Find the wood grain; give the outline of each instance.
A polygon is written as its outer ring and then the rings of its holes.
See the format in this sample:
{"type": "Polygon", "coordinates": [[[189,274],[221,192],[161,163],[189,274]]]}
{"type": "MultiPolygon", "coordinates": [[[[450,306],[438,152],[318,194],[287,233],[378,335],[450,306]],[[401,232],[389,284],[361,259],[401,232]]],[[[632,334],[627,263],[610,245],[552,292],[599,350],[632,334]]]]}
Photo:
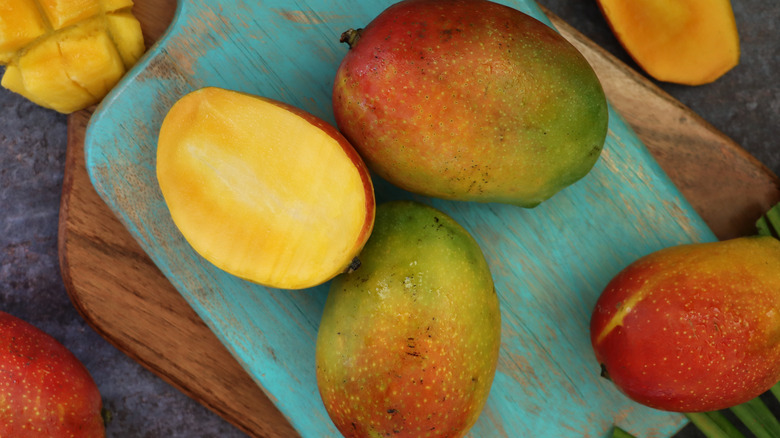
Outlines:
{"type": "Polygon", "coordinates": [[[755,221],[770,207],[777,203],[780,195],[780,181],[776,175],[737,144],[688,108],[641,75],[598,46],[550,12],[545,11],[558,29],[593,65],[612,105],[625,119],[688,201],[721,240],[753,233],[755,221]]]}
{"type": "MultiPolygon", "coordinates": [[[[119,349],[191,397],[200,402],[251,436],[262,437],[290,437],[296,434],[272,403],[154,265],[93,189],[85,169],[83,149],[84,135],[92,110],[85,110],[69,116],[68,149],[61,205],[59,243],[61,269],[67,290],[75,306],[92,327],[119,349]]],[[[752,232],[754,222],[763,211],[780,200],[778,178],[737,145],[692,112],[548,12],[555,25],[590,61],[599,75],[611,102],[636,132],[680,190],[719,238],[724,239],[752,232]]],[[[142,23],[146,40],[149,45],[162,35],[173,16],[175,1],[137,0],[134,12],[142,23]]]]}
{"type": "MultiPolygon", "coordinates": [[[[87,125],[94,108],[71,114],[68,120],[68,142],[59,225],[59,253],[61,269],[66,288],[75,307],[93,328],[116,347],[184,393],[201,403],[251,436],[274,438],[293,437],[296,433],[268,398],[156,267],[93,189],[85,167],[83,143],[87,125]]],[[[164,32],[173,18],[176,3],[172,0],[136,1],[134,12],[141,22],[147,46],[156,41],[164,32]]]]}

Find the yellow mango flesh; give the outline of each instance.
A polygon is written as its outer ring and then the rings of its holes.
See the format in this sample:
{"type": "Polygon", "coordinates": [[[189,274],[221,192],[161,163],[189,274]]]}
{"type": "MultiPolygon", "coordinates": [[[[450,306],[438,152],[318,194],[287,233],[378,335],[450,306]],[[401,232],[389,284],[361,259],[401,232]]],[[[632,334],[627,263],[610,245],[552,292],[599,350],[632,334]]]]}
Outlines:
{"type": "Polygon", "coordinates": [[[363,246],[373,225],[374,203],[373,190],[367,170],[357,154],[335,129],[301,111],[275,101],[217,88],[205,88],[184,96],[168,112],[161,127],[158,143],[157,160],[158,182],[174,223],[196,252],[226,272],[260,284],[283,289],[302,289],[323,283],[345,270],[363,246]]]}
{"type": "Polygon", "coordinates": [[[64,113],[70,113],[87,107],[100,101],[144,52],[145,48],[140,24],[130,10],[133,4],[131,0],[6,0],[0,7],[0,65],[6,65],[6,71],[1,82],[2,86],[42,106],[64,113]]]}
{"type": "Polygon", "coordinates": [[[38,4],[40,5],[53,29],[57,30],[84,20],[90,17],[97,15],[101,12],[101,5],[96,0],[37,0],[38,4]]]}
{"type": "Polygon", "coordinates": [[[40,15],[34,2],[27,0],[6,0],[0,3],[0,64],[5,64],[10,60],[15,52],[23,47],[46,32],[46,28],[43,19],[40,15]]]}
{"type": "Polygon", "coordinates": [[[738,64],[740,55],[739,37],[730,0],[599,0],[600,8],[616,36],[629,54],[649,75],[661,81],[692,85],[699,85],[713,82],[738,64]]]}
{"type": "Polygon", "coordinates": [[[115,12],[117,13],[107,14],[108,29],[126,69],[131,68],[135,62],[144,53],[145,49],[143,38],[138,37],[142,32],[139,21],[133,16],[131,12],[115,12]]]}

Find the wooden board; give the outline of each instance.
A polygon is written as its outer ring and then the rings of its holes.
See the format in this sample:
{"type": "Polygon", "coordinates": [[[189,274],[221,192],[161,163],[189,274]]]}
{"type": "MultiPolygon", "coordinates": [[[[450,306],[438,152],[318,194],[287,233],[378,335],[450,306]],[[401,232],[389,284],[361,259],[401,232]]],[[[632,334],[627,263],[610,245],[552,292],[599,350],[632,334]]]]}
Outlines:
{"type": "MultiPolygon", "coordinates": [[[[113,344],[186,393],[210,408],[252,436],[293,436],[293,430],[274,405],[159,270],[93,189],[84,165],[83,147],[85,128],[92,112],[84,111],[71,116],[69,122],[69,143],[60,224],[60,253],[63,277],[74,304],[89,323],[113,344]]],[[[556,26],[587,56],[601,77],[612,104],[626,119],[689,201],[720,239],[751,232],[754,221],[762,211],[779,200],[777,178],[736,145],[681,105],[553,17],[556,26]]],[[[160,36],[173,15],[174,3],[137,0],[135,12],[143,24],[147,41],[154,41],[160,36]]]]}

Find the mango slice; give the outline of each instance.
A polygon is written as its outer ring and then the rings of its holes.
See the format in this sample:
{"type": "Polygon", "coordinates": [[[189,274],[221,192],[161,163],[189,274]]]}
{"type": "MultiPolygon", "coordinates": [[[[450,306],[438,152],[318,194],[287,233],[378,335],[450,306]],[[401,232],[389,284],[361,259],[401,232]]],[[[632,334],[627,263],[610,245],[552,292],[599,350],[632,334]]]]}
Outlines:
{"type": "Polygon", "coordinates": [[[256,283],[282,289],[303,289],[319,285],[350,268],[371,233],[375,208],[373,187],[367,168],[355,150],[334,127],[307,112],[278,101],[220,88],[208,87],[186,94],[173,105],[162,122],[158,140],[156,170],[159,186],[174,223],[195,251],[217,267],[231,274],[256,283]]]}
{"type": "Polygon", "coordinates": [[[97,103],[109,92],[146,50],[140,24],[131,11],[133,4],[132,0],[4,0],[0,5],[0,65],[7,65],[1,82],[2,86],[27,98],[36,104],[67,114],[97,103]]]}
{"type": "Polygon", "coordinates": [[[740,46],[737,28],[730,0],[597,0],[600,8],[614,34],[629,54],[646,73],[660,81],[696,86],[713,82],[738,64],[740,55],[740,46]]]}

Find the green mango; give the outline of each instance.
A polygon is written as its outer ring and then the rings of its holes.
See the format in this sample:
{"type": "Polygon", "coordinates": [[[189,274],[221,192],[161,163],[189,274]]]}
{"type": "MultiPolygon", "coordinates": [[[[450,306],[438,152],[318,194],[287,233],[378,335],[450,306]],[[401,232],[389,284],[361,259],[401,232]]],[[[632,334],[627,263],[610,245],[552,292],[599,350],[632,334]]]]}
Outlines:
{"type": "Polygon", "coordinates": [[[500,348],[500,317],[499,302],[489,268],[478,244],[465,229],[440,210],[412,201],[394,201],[378,205],[374,230],[359,257],[363,264],[356,271],[338,276],[332,282],[320,325],[316,346],[316,373],[319,391],[327,411],[336,426],[346,437],[418,437],[435,430],[438,436],[462,436],[473,426],[485,405],[495,373],[500,348]]]}

